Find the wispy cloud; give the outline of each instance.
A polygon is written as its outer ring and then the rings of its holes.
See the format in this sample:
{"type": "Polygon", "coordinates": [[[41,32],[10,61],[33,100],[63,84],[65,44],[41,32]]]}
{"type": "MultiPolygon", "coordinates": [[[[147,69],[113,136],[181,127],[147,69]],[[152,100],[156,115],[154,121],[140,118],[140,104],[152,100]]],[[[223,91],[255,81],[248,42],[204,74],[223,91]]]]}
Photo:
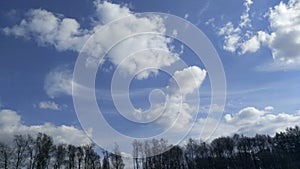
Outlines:
{"type": "Polygon", "coordinates": [[[48,74],[45,79],[44,86],[44,88],[47,94],[50,98],[54,98],[59,96],[62,95],[72,95],[72,88],[73,78],[72,72],[71,70],[64,66],[61,66],[56,68],[49,73],[48,74]]]}
{"type": "MultiPolygon", "coordinates": [[[[245,37],[249,36],[249,31],[245,33],[244,30],[249,28],[253,25],[251,25],[251,20],[249,17],[250,8],[253,3],[253,1],[251,0],[245,0],[243,4],[245,9],[244,10],[242,15],[241,15],[239,23],[236,25],[234,25],[231,21],[225,24],[225,26],[221,27],[218,32],[218,36],[219,35],[224,37],[224,42],[223,49],[234,53],[241,49],[243,44],[243,42],[245,37]]],[[[237,52],[244,53],[244,50],[240,51],[237,52]]],[[[250,42],[253,43],[253,40],[250,42]]],[[[250,49],[253,50],[255,49],[250,49]]]]}
{"type": "Polygon", "coordinates": [[[38,105],[40,109],[44,109],[57,110],[61,110],[61,106],[56,103],[53,101],[40,101],[38,105]]]}

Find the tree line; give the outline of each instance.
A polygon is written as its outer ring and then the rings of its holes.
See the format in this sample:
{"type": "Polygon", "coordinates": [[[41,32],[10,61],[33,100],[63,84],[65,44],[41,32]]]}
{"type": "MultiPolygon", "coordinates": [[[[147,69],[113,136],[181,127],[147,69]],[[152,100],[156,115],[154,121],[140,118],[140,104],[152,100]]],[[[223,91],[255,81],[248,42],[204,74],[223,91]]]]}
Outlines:
{"type": "Polygon", "coordinates": [[[167,141],[163,139],[141,142],[133,141],[133,154],[136,158],[133,159],[133,168],[136,169],[300,169],[300,130],[298,126],[293,127],[295,128],[287,128],[286,131],[278,133],[273,137],[266,135],[257,135],[253,137],[249,137],[242,135],[236,134],[230,137],[220,137],[215,139],[209,143],[193,139],[189,139],[185,145],[181,146],[168,146],[167,141]],[[165,153],[154,156],[148,156],[162,150],[167,150],[165,153]]]}
{"type": "MultiPolygon", "coordinates": [[[[155,140],[147,140],[143,142],[134,141],[132,144],[132,151],[134,158],[132,159],[133,169],[222,169],[226,168],[239,169],[295,169],[300,168],[300,130],[298,126],[292,128],[288,128],[283,132],[278,133],[273,137],[266,135],[257,135],[252,137],[236,134],[230,137],[220,137],[208,142],[201,141],[194,139],[190,139],[182,146],[177,145],[173,146],[169,144],[166,139],[155,140]],[[163,151],[165,153],[158,154],[163,151]]],[[[7,169],[66,169],[124,169],[125,165],[119,151],[118,145],[116,145],[113,154],[103,150],[100,154],[95,151],[95,146],[92,144],[80,146],[76,146],[69,144],[54,144],[51,137],[40,132],[35,138],[30,135],[16,135],[12,144],[5,144],[0,141],[0,168],[7,169]]]]}
{"type": "Polygon", "coordinates": [[[13,140],[13,144],[6,144],[0,141],[0,168],[3,169],[68,169],[108,169],[113,168],[120,169],[124,168],[124,164],[121,157],[119,151],[117,146],[114,153],[110,153],[103,150],[102,159],[100,156],[95,150],[95,146],[91,144],[80,146],[75,146],[71,144],[54,144],[52,137],[49,136],[43,133],[38,133],[35,138],[30,135],[16,135],[13,140]]]}

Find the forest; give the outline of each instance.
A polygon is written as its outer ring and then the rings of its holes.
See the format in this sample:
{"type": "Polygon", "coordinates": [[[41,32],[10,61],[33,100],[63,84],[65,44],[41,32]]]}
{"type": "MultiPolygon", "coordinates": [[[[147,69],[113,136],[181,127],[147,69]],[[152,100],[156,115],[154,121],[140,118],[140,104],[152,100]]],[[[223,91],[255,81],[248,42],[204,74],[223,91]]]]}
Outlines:
{"type": "MultiPolygon", "coordinates": [[[[283,132],[276,133],[273,137],[266,135],[257,135],[253,137],[248,137],[237,134],[229,137],[220,137],[215,139],[210,142],[205,142],[193,139],[189,139],[184,145],[177,145],[173,146],[168,144],[167,140],[163,139],[142,142],[134,141],[132,145],[133,156],[137,157],[132,159],[132,169],[230,169],[300,169],[300,130],[298,126],[292,128],[288,128],[283,132]],[[159,150],[167,150],[162,154],[151,156],[159,150]]],[[[111,153],[104,150],[102,152],[96,151],[93,144],[88,145],[76,146],[69,144],[54,144],[53,139],[45,133],[40,133],[34,136],[28,135],[15,135],[13,140],[10,144],[0,143],[0,168],[3,169],[96,169],[119,169],[128,168],[125,165],[117,144],[115,146],[114,152],[111,153]]]]}

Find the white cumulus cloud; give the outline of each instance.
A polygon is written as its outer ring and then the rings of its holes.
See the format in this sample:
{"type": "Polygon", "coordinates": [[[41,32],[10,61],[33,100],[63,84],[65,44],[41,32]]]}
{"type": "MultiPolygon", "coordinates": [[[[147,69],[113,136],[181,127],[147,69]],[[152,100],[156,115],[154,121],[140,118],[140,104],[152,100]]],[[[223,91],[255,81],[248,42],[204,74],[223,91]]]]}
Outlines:
{"type": "MultiPolygon", "coordinates": [[[[107,60],[118,66],[122,71],[130,75],[134,75],[146,67],[151,66],[158,69],[165,66],[169,66],[179,59],[178,54],[172,51],[171,39],[163,36],[153,34],[153,33],[164,34],[166,30],[165,26],[161,17],[154,15],[150,17],[135,16],[130,10],[123,6],[106,2],[99,3],[96,3],[98,9],[102,9],[97,11],[99,16],[103,16],[99,19],[100,24],[96,25],[93,29],[96,31],[93,37],[89,41],[89,42],[85,47],[85,54],[90,55],[88,64],[94,65],[99,62],[99,58],[107,53],[107,60]],[[101,20],[114,20],[126,16],[126,18],[111,23],[103,26],[101,20]],[[111,8],[115,13],[111,14],[106,14],[111,8]],[[152,34],[146,33],[144,32],[152,32],[152,34]],[[157,52],[161,50],[165,52],[157,52]]],[[[144,79],[148,77],[150,73],[157,73],[157,70],[153,69],[148,69],[137,75],[137,79],[144,79]]]]}
{"type": "MultiPolygon", "coordinates": [[[[59,51],[63,51],[68,50],[80,52],[83,46],[91,35],[95,35],[91,39],[89,45],[86,45],[86,52],[90,57],[87,63],[99,63],[100,58],[105,55],[107,51],[111,49],[106,60],[110,61],[115,65],[119,65],[122,70],[130,74],[134,74],[146,66],[150,65],[159,69],[159,68],[170,65],[179,59],[178,54],[172,51],[171,39],[164,36],[145,34],[137,36],[131,36],[137,33],[144,32],[153,32],[162,34],[166,31],[161,17],[155,15],[148,17],[137,16],[125,5],[116,4],[106,1],[94,1],[95,15],[90,23],[90,29],[83,29],[79,23],[74,19],[65,17],[60,14],[56,14],[43,9],[32,9],[27,12],[25,17],[20,23],[10,27],[6,27],[1,31],[5,34],[34,40],[39,44],[45,46],[53,46],[59,51]],[[143,54],[125,59],[130,55],[141,50],[145,50],[143,54]],[[127,16],[127,18],[118,21],[108,25],[108,23],[127,16]],[[167,55],[160,52],[156,52],[156,50],[166,51],[167,55]],[[114,43],[119,42],[118,45],[114,43]],[[102,33],[96,33],[100,31],[102,33]],[[126,39],[122,38],[129,37],[126,39]]],[[[150,69],[137,76],[138,79],[147,78],[150,73],[157,73],[157,70],[150,69]]]]}
{"type": "Polygon", "coordinates": [[[284,112],[276,114],[271,112],[271,107],[270,107],[266,109],[270,109],[268,111],[264,110],[260,110],[254,107],[246,107],[241,110],[237,113],[232,115],[227,113],[224,117],[225,121],[225,124],[230,125],[232,125],[236,129],[232,132],[234,132],[247,135],[250,136],[254,136],[256,133],[261,134],[266,134],[273,135],[277,132],[285,130],[288,127],[293,127],[300,124],[299,123],[300,118],[299,114],[292,114],[284,113],[284,112]]]}
{"type": "Polygon", "coordinates": [[[212,140],[218,137],[223,136],[231,136],[234,134],[242,134],[246,136],[252,137],[258,134],[265,134],[269,135],[274,136],[276,132],[280,132],[284,130],[289,127],[299,126],[300,113],[296,113],[292,114],[282,112],[280,113],[275,113],[273,110],[275,109],[271,106],[268,106],[262,110],[254,107],[247,107],[243,108],[237,112],[229,114],[229,113],[225,114],[222,119],[209,118],[199,118],[196,122],[193,129],[189,135],[194,138],[195,137],[199,139],[206,140],[212,140]],[[201,130],[201,136],[199,134],[201,130]],[[210,131],[214,131],[213,133],[210,131]]]}
{"type": "Polygon", "coordinates": [[[21,134],[29,134],[34,135],[40,132],[41,132],[53,137],[55,143],[66,143],[70,144],[79,145],[87,144],[91,143],[90,139],[87,136],[82,130],[78,129],[73,126],[62,125],[60,126],[54,126],[56,125],[50,123],[46,123],[42,125],[28,125],[22,124],[21,120],[21,116],[17,114],[17,112],[12,110],[6,109],[2,109],[4,110],[0,110],[0,137],[1,141],[11,141],[14,135],[21,134]]]}
{"type": "Polygon", "coordinates": [[[95,22],[99,22],[103,25],[115,20],[119,19],[130,14],[131,14],[131,12],[127,6],[123,6],[116,4],[110,3],[112,2],[96,0],[94,3],[96,9],[95,14],[96,19],[95,22]]]}
{"type": "Polygon", "coordinates": [[[44,46],[49,45],[53,45],[58,51],[64,50],[68,50],[79,51],[86,40],[90,36],[87,30],[80,29],[80,25],[75,19],[69,18],[65,18],[61,15],[56,15],[53,13],[43,9],[30,9],[26,14],[26,18],[21,20],[20,24],[9,27],[4,28],[3,31],[6,35],[12,35],[18,37],[22,37],[28,39],[34,39],[39,44],[44,46]]]}
{"type": "Polygon", "coordinates": [[[253,36],[253,37],[241,44],[241,51],[242,49],[241,53],[244,54],[247,52],[255,52],[259,49],[261,44],[260,43],[259,39],[255,36],[253,36]]]}
{"type": "Polygon", "coordinates": [[[200,88],[206,76],[206,71],[196,66],[192,66],[175,72],[173,76],[174,79],[171,79],[168,87],[167,85],[167,92],[168,90],[167,96],[166,105],[159,103],[155,105],[153,110],[149,112],[149,116],[156,115],[163,111],[163,114],[157,119],[156,123],[157,123],[165,127],[174,127],[178,132],[181,129],[186,129],[187,125],[192,123],[195,116],[198,112],[197,105],[200,103],[195,103],[185,98],[200,88]]]}
{"type": "Polygon", "coordinates": [[[252,29],[251,20],[249,16],[251,4],[254,2],[250,0],[245,0],[244,3],[245,8],[244,12],[241,17],[239,24],[235,27],[230,21],[224,26],[219,29],[218,34],[224,37],[224,43],[223,48],[228,51],[240,54],[251,53],[255,52],[263,46],[269,48],[271,51],[274,63],[266,65],[267,66],[259,69],[265,70],[298,69],[300,62],[300,53],[299,49],[300,45],[300,2],[296,0],[290,0],[287,2],[281,2],[268,10],[264,17],[266,17],[267,27],[260,29],[262,30],[255,31],[252,29]]]}
{"type": "Polygon", "coordinates": [[[283,62],[287,64],[300,63],[300,53],[299,49],[300,45],[300,1],[291,0],[287,3],[280,2],[280,4],[271,9],[268,15],[269,17],[270,26],[272,31],[270,34],[271,38],[268,42],[269,48],[271,49],[273,57],[275,61],[283,62]]]}
{"type": "Polygon", "coordinates": [[[176,93],[180,93],[184,95],[190,94],[194,92],[196,89],[200,89],[199,88],[206,76],[206,70],[203,69],[203,70],[196,66],[192,66],[179,71],[177,71],[175,72],[172,77],[175,80],[171,80],[170,85],[171,90],[175,90],[172,92],[176,93]],[[178,90],[177,86],[178,84],[179,88],[178,90]]]}

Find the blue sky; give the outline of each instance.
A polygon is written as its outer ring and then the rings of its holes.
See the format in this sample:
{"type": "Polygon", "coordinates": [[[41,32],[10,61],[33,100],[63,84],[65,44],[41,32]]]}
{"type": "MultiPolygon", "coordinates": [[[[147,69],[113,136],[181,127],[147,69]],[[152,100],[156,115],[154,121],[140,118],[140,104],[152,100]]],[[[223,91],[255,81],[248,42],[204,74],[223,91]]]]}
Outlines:
{"type": "MultiPolygon", "coordinates": [[[[195,127],[188,136],[198,138],[205,121],[208,126],[220,125],[213,135],[204,131],[201,136],[211,138],[231,134],[235,132],[248,135],[258,133],[271,135],[287,127],[299,124],[300,114],[299,68],[300,62],[300,2],[294,0],[278,1],[239,0],[225,1],[212,1],[206,0],[185,2],[163,1],[82,1],[14,1],[0,1],[0,59],[0,124],[2,137],[11,133],[43,131],[57,138],[58,142],[69,142],[80,145],[89,141],[83,132],[75,111],[72,96],[76,95],[72,90],[72,85],[79,88],[83,86],[72,79],[73,70],[80,51],[85,50],[96,56],[104,53],[88,45],[83,49],[89,38],[111,21],[130,15],[131,19],[115,24],[100,37],[99,46],[106,49],[110,42],[127,32],[147,30],[153,31],[162,30],[165,26],[159,18],[147,18],[143,20],[133,15],[142,12],[159,12],[171,14],[185,19],[198,28],[207,36],[216,50],[223,65],[227,86],[227,92],[224,113],[221,105],[213,105],[211,113],[208,110],[211,100],[210,73],[195,53],[184,44],[172,38],[147,35],[135,36],[121,42],[108,53],[97,74],[95,81],[97,102],[102,113],[111,126],[120,132],[135,137],[148,137],[166,130],[174,120],[175,128],[167,138],[176,143],[175,135],[181,135],[186,132],[183,128],[193,123],[195,127]],[[129,93],[136,114],[124,113],[129,118],[138,120],[139,112],[149,109],[153,100],[153,111],[147,112],[151,115],[160,109],[167,96],[170,101],[161,120],[155,121],[150,124],[134,124],[118,114],[110,93],[112,78],[119,64],[124,75],[134,77],[130,84],[129,93]],[[182,59],[187,65],[173,74],[167,74],[162,71],[149,70],[136,74],[145,67],[153,65],[158,68],[167,67],[182,59]],[[172,114],[178,104],[177,88],[172,81],[173,76],[182,87],[183,105],[181,120],[176,121],[176,112],[172,114]],[[134,52],[151,47],[160,49],[169,55],[160,52],[154,57],[148,56],[149,52],[133,54],[134,52]],[[221,120],[206,116],[216,112],[223,113],[221,120]],[[156,88],[162,90],[165,94],[155,91],[148,102],[149,93],[156,88]],[[195,78],[195,84],[189,75],[191,71],[195,78]],[[200,99],[199,111],[193,109],[198,103],[200,99]],[[13,126],[18,126],[11,130],[7,129],[13,126]],[[196,95],[199,90],[201,95],[196,95]],[[200,115],[196,116],[197,111],[200,115]]],[[[97,131],[88,131],[92,136],[97,131]]],[[[106,140],[111,143],[111,138],[106,140]]]]}

